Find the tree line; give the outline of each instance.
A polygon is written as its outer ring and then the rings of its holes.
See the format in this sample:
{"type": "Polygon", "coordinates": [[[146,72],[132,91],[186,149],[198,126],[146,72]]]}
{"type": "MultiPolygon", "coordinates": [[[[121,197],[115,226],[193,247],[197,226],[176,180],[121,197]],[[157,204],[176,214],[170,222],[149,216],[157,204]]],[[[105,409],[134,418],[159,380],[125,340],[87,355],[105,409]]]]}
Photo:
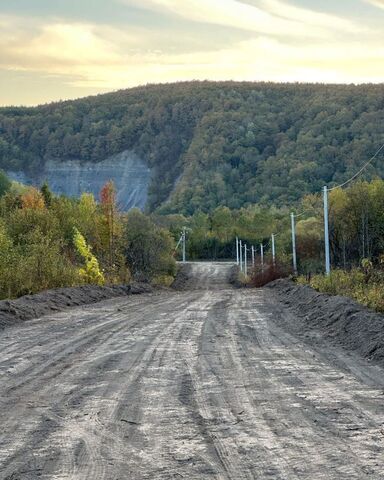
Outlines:
{"type": "MultiPolygon", "coordinates": [[[[84,193],[79,199],[53,195],[46,183],[39,188],[28,187],[9,181],[5,174],[0,172],[0,298],[16,297],[50,288],[85,284],[126,283],[133,279],[165,285],[171,284],[176,273],[176,259],[180,259],[175,252],[175,247],[184,226],[187,232],[187,256],[189,260],[210,259],[234,260],[236,256],[235,237],[256,248],[256,265],[260,262],[260,243],[265,246],[266,262],[271,256],[270,240],[272,233],[276,234],[276,248],[278,261],[288,266],[292,261],[290,212],[294,210],[300,215],[296,220],[296,241],[299,273],[305,275],[324,272],[324,239],[322,198],[320,193],[307,195],[300,202],[288,207],[263,206],[255,204],[239,209],[220,206],[208,213],[198,210],[192,215],[152,213],[148,215],[136,210],[125,213],[117,211],[114,184],[107,181],[96,200],[92,194],[84,193]]],[[[330,241],[333,268],[353,272],[356,268],[364,272],[364,282],[373,281],[383,285],[384,247],[384,181],[377,178],[372,181],[361,180],[348,188],[331,190],[329,197],[330,241]]],[[[354,278],[362,277],[359,272],[354,278]]]]}
{"type": "MultiPolygon", "coordinates": [[[[271,235],[276,234],[276,248],[279,261],[291,266],[292,259],[291,212],[299,215],[296,221],[296,246],[299,270],[301,274],[319,273],[324,271],[324,242],[323,201],[321,193],[305,195],[300,203],[293,204],[289,207],[265,207],[257,204],[239,209],[232,210],[224,206],[218,207],[209,213],[198,211],[190,216],[175,214],[161,216],[151,215],[155,222],[169,230],[176,240],[183,226],[187,226],[187,253],[190,259],[232,259],[236,258],[235,237],[241,238],[249,247],[254,246],[259,257],[260,243],[264,245],[267,258],[271,253],[271,235]]],[[[360,266],[363,259],[367,259],[375,265],[384,265],[384,181],[377,178],[371,181],[360,180],[347,189],[335,189],[329,193],[329,210],[331,258],[333,267],[347,270],[360,266]]]]}

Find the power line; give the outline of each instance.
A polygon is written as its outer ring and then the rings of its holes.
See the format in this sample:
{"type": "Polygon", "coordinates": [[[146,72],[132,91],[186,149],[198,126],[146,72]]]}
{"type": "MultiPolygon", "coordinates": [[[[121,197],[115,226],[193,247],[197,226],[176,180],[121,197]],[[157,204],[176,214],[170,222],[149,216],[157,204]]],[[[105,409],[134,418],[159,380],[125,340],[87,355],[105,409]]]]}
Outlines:
{"type": "Polygon", "coordinates": [[[313,212],[313,209],[308,209],[304,211],[299,214],[294,214],[294,218],[299,218],[305,215],[310,212],[313,212]]]}
{"type": "Polygon", "coordinates": [[[358,172],[349,179],[343,183],[341,184],[328,189],[328,191],[332,191],[338,188],[341,188],[348,184],[358,177],[377,157],[381,152],[384,148],[384,143],[371,158],[364,165],[358,172]]]}
{"type": "MultiPolygon", "coordinates": [[[[378,156],[384,149],[384,145],[383,143],[376,153],[360,168],[361,169],[346,181],[331,188],[324,187],[324,212],[325,232],[326,242],[325,240],[326,248],[326,273],[330,274],[330,255],[329,248],[328,217],[328,192],[346,186],[358,177],[378,156]]],[[[295,236],[296,235],[295,228],[294,219],[301,217],[312,211],[313,213],[313,209],[308,209],[298,214],[291,214],[291,220],[293,252],[293,257],[294,271],[297,271],[297,262],[296,255],[295,236]]],[[[272,248],[274,251],[274,240],[279,234],[272,234],[272,239],[266,244],[260,244],[261,248],[262,266],[263,266],[264,249],[268,248],[272,242],[272,248]]]]}
{"type": "Polygon", "coordinates": [[[174,252],[176,252],[182,241],[183,237],[183,236],[182,234],[175,248],[174,252]]]}

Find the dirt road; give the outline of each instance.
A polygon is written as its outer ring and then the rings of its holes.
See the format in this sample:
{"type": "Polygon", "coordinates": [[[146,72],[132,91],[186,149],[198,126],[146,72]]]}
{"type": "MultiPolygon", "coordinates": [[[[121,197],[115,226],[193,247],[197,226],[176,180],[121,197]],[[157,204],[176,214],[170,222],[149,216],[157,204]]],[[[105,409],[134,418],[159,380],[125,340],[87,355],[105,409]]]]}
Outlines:
{"type": "Polygon", "coordinates": [[[0,334],[0,478],[13,480],[60,479],[118,480],[127,479],[311,479],[384,479],[384,371],[343,352],[326,346],[313,348],[279,327],[279,316],[291,315],[272,303],[269,292],[231,289],[226,280],[232,266],[215,264],[196,264],[193,268],[192,290],[115,299],[57,314],[10,328],[0,334]]]}

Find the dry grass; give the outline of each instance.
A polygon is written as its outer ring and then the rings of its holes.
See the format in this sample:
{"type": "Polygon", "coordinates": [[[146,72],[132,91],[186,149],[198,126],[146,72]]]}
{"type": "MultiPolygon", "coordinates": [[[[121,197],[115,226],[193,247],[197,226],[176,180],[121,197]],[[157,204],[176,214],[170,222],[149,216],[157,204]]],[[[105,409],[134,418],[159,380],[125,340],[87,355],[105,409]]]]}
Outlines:
{"type": "Polygon", "coordinates": [[[290,277],[291,271],[285,264],[276,263],[276,265],[270,264],[265,265],[263,271],[260,266],[256,267],[251,273],[250,286],[258,288],[262,287],[275,280],[290,277]]]}
{"type": "Polygon", "coordinates": [[[332,295],[339,295],[352,298],[358,302],[379,312],[384,313],[384,272],[380,270],[372,270],[365,272],[361,269],[354,269],[348,272],[341,270],[333,270],[330,276],[320,275],[313,276],[309,281],[304,277],[299,277],[298,282],[302,284],[308,284],[313,288],[320,292],[332,295]]]}

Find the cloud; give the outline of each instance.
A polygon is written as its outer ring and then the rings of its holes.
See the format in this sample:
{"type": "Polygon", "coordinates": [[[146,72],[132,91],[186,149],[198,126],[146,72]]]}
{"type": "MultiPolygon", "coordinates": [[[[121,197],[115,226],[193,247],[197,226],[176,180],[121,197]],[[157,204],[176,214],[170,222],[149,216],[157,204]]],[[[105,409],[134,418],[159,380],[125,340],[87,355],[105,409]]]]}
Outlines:
{"type": "Polygon", "coordinates": [[[261,0],[261,3],[267,11],[271,14],[302,23],[311,26],[321,27],[328,30],[332,29],[336,31],[349,32],[356,32],[356,29],[360,30],[361,28],[353,22],[337,16],[295,6],[282,0],[261,0]]]}
{"type": "MultiPolygon", "coordinates": [[[[335,16],[293,6],[280,0],[259,0],[259,6],[236,0],[190,0],[186,1],[174,0],[141,0],[140,6],[149,9],[160,11],[166,11],[192,21],[219,25],[246,30],[263,34],[278,35],[287,35],[295,37],[312,37],[326,38],[331,31],[343,32],[355,32],[360,30],[359,26],[352,22],[335,16]]],[[[135,0],[119,0],[124,4],[135,5],[135,0]]]]}
{"type": "Polygon", "coordinates": [[[384,9],[384,0],[365,0],[366,2],[379,8],[384,9]]]}
{"type": "MultiPolygon", "coordinates": [[[[0,16],[0,69],[45,79],[54,77],[65,92],[70,88],[85,90],[83,94],[129,87],[150,82],[160,83],[194,79],[223,80],[307,81],[312,82],[379,82],[384,80],[384,49],[381,36],[376,33],[357,38],[347,33],[334,37],[328,35],[319,42],[318,38],[293,39],[291,34],[281,35],[271,35],[271,29],[267,27],[265,33],[245,31],[233,36],[225,35],[219,41],[216,37],[216,29],[208,27],[207,41],[194,41],[185,49],[186,39],[200,37],[195,24],[180,38],[174,29],[170,31],[142,26],[118,26],[67,21],[57,18],[43,19],[0,16]]],[[[291,6],[287,9],[281,0],[263,0],[264,7],[269,9],[269,17],[278,16],[290,33],[290,18],[305,20],[308,11],[291,6]]],[[[153,5],[166,4],[178,9],[175,0],[142,0],[153,5]]],[[[326,28],[328,17],[320,13],[315,22],[319,29],[326,28]]],[[[183,5],[183,15],[187,15],[187,9],[197,5],[201,0],[190,0],[187,6],[183,5]]],[[[228,8],[220,19],[222,23],[231,21],[228,8]]],[[[220,0],[226,8],[240,2],[232,0],[220,0]]],[[[194,14],[195,20],[208,12],[204,10],[194,14]]],[[[209,8],[217,8],[217,3],[210,1],[209,8]]],[[[277,31],[277,24],[273,23],[273,32],[277,31]]],[[[26,89],[30,87],[25,79],[26,89]]]]}
{"type": "Polygon", "coordinates": [[[88,64],[105,65],[118,61],[119,57],[114,44],[101,36],[94,25],[80,24],[57,23],[39,26],[36,31],[28,32],[17,28],[21,26],[15,21],[11,32],[0,37],[0,65],[17,69],[46,69],[54,68],[60,65],[72,66],[88,64]]]}
{"type": "Polygon", "coordinates": [[[122,64],[113,66],[107,71],[96,66],[89,66],[86,77],[82,75],[73,85],[82,86],[121,88],[151,82],[171,82],[176,80],[206,79],[215,80],[243,80],[323,82],[339,83],[381,81],[384,75],[383,59],[384,55],[384,48],[370,46],[368,55],[367,49],[358,42],[314,47],[313,45],[299,46],[287,45],[277,40],[264,37],[248,40],[218,51],[183,54],[154,53],[137,56],[126,56],[122,64]]]}
{"type": "Polygon", "coordinates": [[[78,64],[90,63],[103,64],[113,62],[116,57],[113,44],[98,36],[95,32],[95,28],[89,25],[83,24],[71,24],[60,23],[56,24],[44,26],[40,34],[20,50],[22,51],[15,50],[24,58],[30,58],[37,57],[45,59],[49,62],[53,62],[58,60],[65,63],[78,64]]]}

